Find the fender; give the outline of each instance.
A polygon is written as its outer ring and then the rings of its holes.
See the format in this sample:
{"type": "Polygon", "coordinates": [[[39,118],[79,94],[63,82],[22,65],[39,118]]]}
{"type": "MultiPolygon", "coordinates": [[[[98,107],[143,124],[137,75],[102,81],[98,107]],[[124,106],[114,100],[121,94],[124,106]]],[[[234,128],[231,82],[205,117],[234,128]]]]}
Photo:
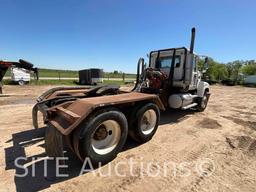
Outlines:
{"type": "Polygon", "coordinates": [[[209,84],[207,82],[201,81],[198,83],[197,93],[198,97],[203,97],[203,96],[206,90],[207,91],[209,92],[209,84]]]}
{"type": "Polygon", "coordinates": [[[60,131],[64,135],[68,135],[77,127],[96,109],[107,107],[114,107],[118,105],[125,104],[133,103],[139,101],[152,101],[158,105],[161,110],[165,110],[164,106],[158,96],[154,94],[149,94],[134,92],[123,93],[123,94],[94,97],[81,99],[74,101],[70,101],[51,108],[47,110],[48,123],[60,131]]]}

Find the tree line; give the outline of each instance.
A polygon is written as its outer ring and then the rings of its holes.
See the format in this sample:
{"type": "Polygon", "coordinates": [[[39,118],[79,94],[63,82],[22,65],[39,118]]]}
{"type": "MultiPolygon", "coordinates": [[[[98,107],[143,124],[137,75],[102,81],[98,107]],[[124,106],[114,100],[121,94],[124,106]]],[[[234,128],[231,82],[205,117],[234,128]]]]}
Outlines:
{"type": "MultiPolygon", "coordinates": [[[[224,64],[225,63],[220,63],[211,58],[208,58],[208,69],[207,69],[205,74],[203,75],[209,80],[215,82],[229,81],[233,81],[236,84],[244,80],[243,79],[243,78],[249,75],[256,75],[256,61],[254,60],[245,60],[247,61],[242,60],[238,60],[224,64]]],[[[199,63],[199,69],[203,69],[204,64],[204,60],[200,60],[199,63]]]]}

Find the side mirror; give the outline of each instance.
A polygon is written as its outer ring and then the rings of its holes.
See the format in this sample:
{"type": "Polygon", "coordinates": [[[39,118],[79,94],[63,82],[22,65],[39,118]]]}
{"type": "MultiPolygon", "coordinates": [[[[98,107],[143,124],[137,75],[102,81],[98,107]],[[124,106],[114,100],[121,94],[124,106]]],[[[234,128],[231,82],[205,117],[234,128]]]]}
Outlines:
{"type": "Polygon", "coordinates": [[[206,57],[204,63],[204,70],[207,70],[209,68],[208,61],[208,57],[206,57]]]}

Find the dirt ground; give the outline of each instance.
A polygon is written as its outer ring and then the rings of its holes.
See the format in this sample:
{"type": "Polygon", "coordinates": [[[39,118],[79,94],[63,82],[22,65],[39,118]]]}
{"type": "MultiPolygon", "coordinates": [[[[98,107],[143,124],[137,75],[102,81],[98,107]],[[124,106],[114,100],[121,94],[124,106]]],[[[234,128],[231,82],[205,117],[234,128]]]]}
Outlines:
{"type": "Polygon", "coordinates": [[[31,110],[37,96],[51,86],[4,86],[4,93],[10,96],[0,97],[0,191],[35,191],[39,190],[52,191],[148,191],[180,191],[184,192],[197,191],[230,191],[234,192],[245,191],[256,192],[256,88],[211,86],[212,94],[207,109],[202,113],[197,113],[193,111],[169,111],[162,112],[160,125],[153,139],[147,143],[140,145],[128,139],[124,149],[112,162],[95,171],[79,175],[82,164],[68,150],[65,156],[69,157],[67,171],[68,177],[57,179],[45,178],[43,174],[43,161],[35,161],[35,157],[46,157],[43,146],[44,127],[36,131],[32,128],[31,117],[31,110]],[[27,158],[18,162],[28,168],[29,174],[23,178],[14,175],[23,173],[23,169],[14,164],[16,157],[25,157],[27,158]],[[120,165],[118,170],[126,176],[114,174],[113,167],[118,164],[120,165]],[[135,161],[131,175],[131,166],[127,163],[133,160],[135,161]],[[34,177],[31,172],[34,165],[35,169],[34,177]]]}

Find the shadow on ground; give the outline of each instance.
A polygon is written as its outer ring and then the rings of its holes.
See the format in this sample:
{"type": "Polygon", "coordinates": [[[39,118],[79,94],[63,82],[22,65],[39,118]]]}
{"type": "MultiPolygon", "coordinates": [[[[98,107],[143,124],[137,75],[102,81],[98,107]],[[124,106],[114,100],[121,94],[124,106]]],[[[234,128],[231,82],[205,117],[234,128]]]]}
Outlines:
{"type": "MultiPolygon", "coordinates": [[[[65,146],[65,157],[69,157],[66,162],[67,168],[61,170],[65,170],[65,172],[60,172],[63,174],[68,174],[68,177],[58,178],[53,177],[50,175],[54,174],[53,169],[55,170],[55,167],[48,166],[45,170],[45,163],[49,161],[42,160],[46,158],[46,154],[42,153],[38,155],[34,155],[32,156],[26,155],[25,148],[29,146],[36,145],[39,143],[43,143],[44,138],[45,128],[41,128],[36,130],[33,129],[13,134],[11,140],[6,141],[6,143],[12,142],[13,146],[5,149],[5,154],[6,170],[15,169],[16,173],[14,180],[16,187],[16,191],[21,192],[26,191],[36,191],[45,189],[56,183],[65,181],[75,177],[79,175],[81,170],[82,164],[71,151],[70,151],[65,146]],[[25,166],[28,174],[21,177],[17,176],[25,173],[25,166]],[[17,162],[18,164],[15,165],[15,159],[20,158],[17,162]],[[44,173],[48,172],[47,177],[44,176],[44,173]]],[[[195,112],[193,111],[177,111],[169,110],[162,113],[161,116],[160,125],[167,124],[172,124],[183,120],[188,117],[195,112]]],[[[124,151],[134,148],[139,146],[139,144],[128,138],[125,146],[123,150],[124,151]]],[[[40,144],[39,147],[43,147],[44,144],[40,144]]]]}

